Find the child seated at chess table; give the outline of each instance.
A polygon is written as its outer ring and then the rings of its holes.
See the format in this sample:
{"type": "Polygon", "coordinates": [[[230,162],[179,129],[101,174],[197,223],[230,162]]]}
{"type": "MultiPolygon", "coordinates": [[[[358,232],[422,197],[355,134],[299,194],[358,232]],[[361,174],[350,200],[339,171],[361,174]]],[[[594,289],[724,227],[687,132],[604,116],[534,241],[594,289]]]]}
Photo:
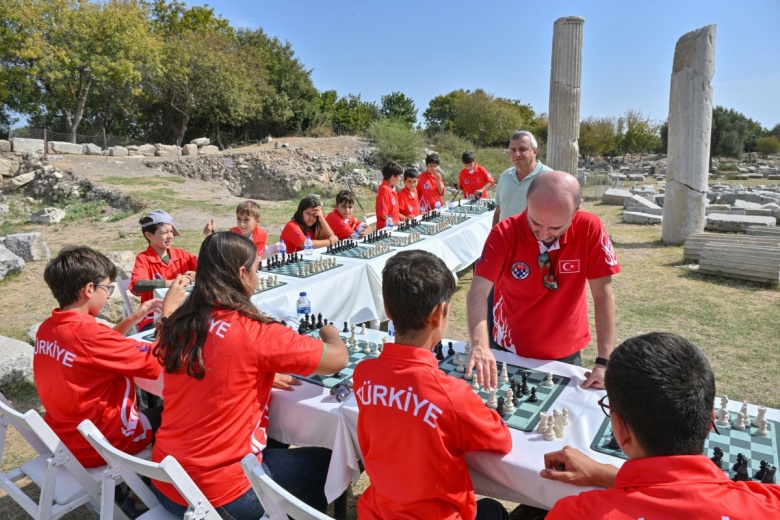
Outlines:
{"type": "Polygon", "coordinates": [[[456,286],[453,276],[441,259],[426,251],[413,250],[401,252],[389,259],[383,270],[383,295],[386,313],[395,325],[396,343],[387,343],[378,358],[362,360],[356,367],[353,380],[358,407],[358,439],[370,485],[358,500],[357,509],[360,520],[400,518],[441,519],[507,519],[507,513],[501,504],[491,499],[482,499],[477,503],[464,457],[468,451],[487,450],[508,453],[512,445],[509,429],[496,412],[488,408],[464,380],[447,376],[439,369],[437,360],[432,350],[445,334],[450,314],[450,301],[456,286]]]}
{"type": "MultiPolygon", "coordinates": [[[[159,342],[153,350],[164,370],[164,417],[153,448],[152,461],[159,462],[169,454],[175,457],[223,518],[256,519],[263,517],[264,511],[240,465],[241,459],[249,452],[255,454],[267,473],[286,490],[322,512],[327,506],[324,488],[331,452],[323,448],[278,449],[267,446],[268,410],[276,372],[309,375],[333,374],[347,366],[348,354],[336,328],[331,325],[321,327],[318,339],[302,335],[259,313],[249,298],[257,288],[258,256],[253,242],[240,234],[222,232],[206,237],[201,246],[195,286],[186,301],[159,325],[159,342]]],[[[187,509],[185,501],[172,485],[153,480],[154,493],[168,511],[181,517],[187,509]]]]}
{"type": "MultiPolygon", "coordinates": [[[[348,190],[342,190],[336,196],[336,204],[334,209],[325,217],[331,229],[337,237],[341,240],[349,239],[360,226],[362,221],[356,218],[353,214],[355,198],[352,192],[348,190]]],[[[360,235],[362,237],[372,232],[372,228],[366,224],[360,235]]]]}
{"type": "Polygon", "coordinates": [[[572,447],[545,455],[545,469],[540,473],[543,477],[579,485],[598,485],[609,489],[584,492],[559,500],[546,516],[547,520],[566,519],[618,519],[765,518],[780,518],[780,486],[755,482],[733,481],[703,453],[706,439],[713,426],[715,387],[714,375],[704,354],[684,338],[668,333],[650,333],[627,340],[611,353],[605,376],[607,395],[599,403],[610,418],[616,441],[628,458],[621,468],[598,463],[572,447]]]}
{"type": "MultiPolygon", "coordinates": [[[[237,225],[228,231],[238,233],[252,240],[256,247],[258,252],[258,258],[262,259],[264,255],[267,241],[267,232],[260,226],[261,214],[261,208],[259,204],[253,201],[244,201],[237,206],[236,211],[236,219],[237,225]]],[[[204,235],[208,236],[215,232],[215,223],[213,218],[205,226],[203,230],[204,235]]]]}
{"type": "Polygon", "coordinates": [[[315,195],[310,195],[303,198],[299,203],[297,210],[290,221],[285,225],[279,238],[284,242],[288,254],[304,250],[304,243],[307,236],[311,237],[314,249],[336,244],[339,239],[332,230],[323,213],[321,200],[315,195]]]}

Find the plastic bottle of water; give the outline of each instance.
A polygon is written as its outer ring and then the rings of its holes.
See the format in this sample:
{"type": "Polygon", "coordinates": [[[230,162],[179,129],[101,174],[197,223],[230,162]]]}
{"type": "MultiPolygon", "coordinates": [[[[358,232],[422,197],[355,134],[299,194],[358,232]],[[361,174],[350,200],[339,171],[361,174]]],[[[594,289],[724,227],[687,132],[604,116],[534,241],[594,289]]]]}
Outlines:
{"type": "Polygon", "coordinates": [[[366,225],[365,221],[361,221],[360,225],[358,227],[354,232],[352,235],[353,240],[354,239],[358,239],[363,231],[366,227],[366,225]]]}
{"type": "Polygon", "coordinates": [[[282,256],[287,253],[286,246],[286,245],[284,241],[280,239],[280,240],[277,246],[277,253],[281,256],[282,256]]]}
{"type": "Polygon", "coordinates": [[[395,332],[394,325],[392,320],[389,320],[387,329],[388,335],[388,342],[394,342],[395,340],[395,332]]]}
{"type": "Polygon", "coordinates": [[[440,211],[442,206],[440,201],[436,201],[435,205],[435,209],[436,211],[440,211]]]}
{"type": "Polygon", "coordinates": [[[455,205],[454,201],[449,201],[448,204],[448,210],[450,213],[454,213],[455,209],[455,205]]]}
{"type": "Polygon", "coordinates": [[[306,292],[300,292],[300,296],[298,300],[296,305],[297,309],[297,317],[300,323],[304,319],[305,315],[311,314],[311,304],[306,292]]]}
{"type": "Polygon", "coordinates": [[[307,257],[308,256],[312,255],[313,251],[313,243],[310,235],[307,235],[305,240],[304,243],[304,253],[307,257]]]}
{"type": "Polygon", "coordinates": [[[392,232],[393,230],[393,225],[394,225],[392,217],[388,217],[386,220],[386,223],[385,228],[388,232],[392,232]]]}

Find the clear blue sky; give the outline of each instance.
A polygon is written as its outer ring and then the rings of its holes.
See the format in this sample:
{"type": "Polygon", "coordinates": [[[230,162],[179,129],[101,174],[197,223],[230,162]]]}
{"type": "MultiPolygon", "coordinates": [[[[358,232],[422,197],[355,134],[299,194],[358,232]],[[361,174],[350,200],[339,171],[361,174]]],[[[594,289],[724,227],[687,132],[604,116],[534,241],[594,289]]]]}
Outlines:
{"type": "MultiPolygon", "coordinates": [[[[585,18],[581,117],[619,115],[632,108],[660,122],[668,117],[670,76],[675,44],[684,33],[711,24],[717,24],[716,70],[713,82],[715,104],[735,109],[770,129],[780,121],[780,0],[720,1],[557,0],[548,2],[437,0],[400,0],[381,2],[366,0],[281,0],[267,1],[210,0],[207,4],[237,27],[261,28],[268,34],[290,42],[304,65],[312,70],[314,85],[320,90],[336,89],[340,95],[359,94],[363,100],[380,102],[381,96],[399,90],[416,101],[419,121],[431,98],[458,89],[482,89],[497,96],[529,102],[537,113],[548,112],[553,21],[573,14],[585,18]]],[[[188,1],[191,6],[207,3],[188,1]]]]}

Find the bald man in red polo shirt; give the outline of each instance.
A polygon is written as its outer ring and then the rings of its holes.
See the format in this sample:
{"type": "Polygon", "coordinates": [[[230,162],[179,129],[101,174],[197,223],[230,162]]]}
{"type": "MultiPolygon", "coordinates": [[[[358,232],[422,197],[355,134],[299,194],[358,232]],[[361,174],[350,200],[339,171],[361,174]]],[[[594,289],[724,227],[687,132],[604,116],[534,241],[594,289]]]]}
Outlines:
{"type": "Polygon", "coordinates": [[[491,346],[504,349],[529,358],[557,360],[581,366],[580,351],[591,342],[587,309],[586,284],[590,287],[594,302],[598,353],[593,371],[588,372],[583,387],[603,388],[604,372],[614,343],[615,306],[610,277],[621,270],[609,236],[597,216],[580,210],[581,188],[576,178],[565,172],[549,171],[538,174],[528,189],[528,206],[523,213],[503,220],[491,230],[475,269],[475,274],[467,298],[468,323],[473,350],[467,369],[475,368],[479,383],[492,387],[497,386],[497,369],[491,346]],[[487,338],[487,297],[492,287],[495,293],[493,338],[487,338]]]}

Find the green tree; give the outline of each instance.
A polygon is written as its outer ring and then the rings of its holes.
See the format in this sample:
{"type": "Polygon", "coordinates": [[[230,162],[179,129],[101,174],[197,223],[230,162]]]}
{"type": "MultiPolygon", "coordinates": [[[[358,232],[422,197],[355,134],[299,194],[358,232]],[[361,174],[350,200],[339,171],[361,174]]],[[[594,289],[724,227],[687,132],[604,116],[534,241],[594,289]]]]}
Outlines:
{"type": "Polygon", "coordinates": [[[370,124],[374,121],[380,119],[381,115],[379,108],[375,103],[362,101],[359,95],[348,94],[346,97],[339,98],[334,105],[334,112],[332,117],[334,130],[337,134],[345,134],[352,135],[361,134],[366,131],[370,124]]]}
{"type": "Polygon", "coordinates": [[[497,98],[479,89],[458,99],[455,104],[455,116],[453,132],[482,146],[497,145],[506,143],[513,132],[525,126],[533,117],[533,110],[517,101],[497,98]]]}
{"type": "Polygon", "coordinates": [[[152,0],[151,5],[151,23],[155,33],[171,36],[186,33],[217,33],[232,39],[235,35],[235,31],[230,25],[229,21],[215,14],[214,10],[207,5],[190,7],[183,2],[176,0],[152,0]]]}
{"type": "Polygon", "coordinates": [[[411,128],[417,121],[417,110],[413,100],[400,92],[395,92],[381,97],[381,104],[380,111],[383,116],[390,119],[397,119],[405,123],[411,128]]]}
{"type": "Polygon", "coordinates": [[[393,160],[403,165],[409,165],[420,159],[423,153],[423,142],[420,134],[400,119],[380,119],[372,122],[369,127],[367,133],[377,146],[377,158],[381,164],[393,160]]]}
{"type": "Polygon", "coordinates": [[[772,136],[765,136],[757,139],[756,146],[756,151],[760,154],[766,156],[775,154],[780,152],[780,139],[772,136]]]}
{"type": "Polygon", "coordinates": [[[731,157],[741,159],[745,151],[754,151],[757,138],[761,135],[761,125],[742,114],[732,109],[717,106],[713,109],[711,137],[711,157],[718,156],[731,157]]]}
{"type": "Polygon", "coordinates": [[[423,116],[426,123],[426,130],[429,135],[445,131],[453,131],[455,125],[456,109],[456,102],[461,98],[467,95],[464,90],[457,90],[444,95],[437,96],[430,101],[428,108],[424,111],[423,116]]]}
{"type": "Polygon", "coordinates": [[[580,154],[586,162],[592,157],[597,156],[614,156],[622,138],[618,131],[617,119],[613,117],[595,117],[591,116],[580,122],[580,136],[578,141],[580,154]]]}
{"type": "Polygon", "coordinates": [[[780,139],[780,123],[779,123],[773,127],[769,132],[769,135],[778,139],[780,139]]]}
{"type": "Polygon", "coordinates": [[[644,153],[661,146],[661,140],[659,131],[661,127],[650,119],[643,116],[640,111],[628,110],[623,118],[625,126],[625,132],[623,133],[621,146],[623,153],[640,154],[640,162],[644,153]]]}
{"type": "Polygon", "coordinates": [[[0,62],[0,84],[8,82],[16,89],[17,94],[9,99],[11,108],[21,113],[59,118],[73,143],[91,93],[98,89],[128,88],[135,94],[140,86],[144,65],[153,67],[157,56],[157,43],[149,31],[146,12],[139,3],[114,0],[98,3],[74,0],[6,0],[0,8],[3,29],[0,33],[0,62]]]}

